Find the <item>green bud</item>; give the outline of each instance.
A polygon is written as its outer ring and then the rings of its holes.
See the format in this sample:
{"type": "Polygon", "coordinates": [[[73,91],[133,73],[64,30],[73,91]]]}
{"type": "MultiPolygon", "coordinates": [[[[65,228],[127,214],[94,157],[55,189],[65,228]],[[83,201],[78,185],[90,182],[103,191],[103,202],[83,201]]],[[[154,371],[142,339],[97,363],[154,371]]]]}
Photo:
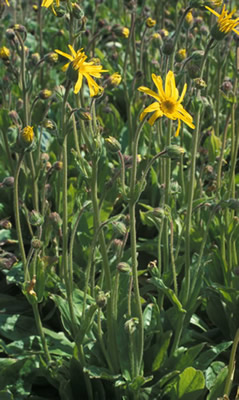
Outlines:
{"type": "Polygon", "coordinates": [[[163,48],[162,50],[165,55],[171,55],[173,53],[174,47],[174,43],[173,39],[167,39],[164,43],[163,48]]]}
{"type": "Polygon", "coordinates": [[[82,108],[81,108],[77,110],[77,114],[81,120],[86,121],[84,122],[90,121],[92,120],[92,116],[91,116],[90,112],[82,108]]]}
{"type": "Polygon", "coordinates": [[[125,262],[120,262],[117,266],[117,270],[120,272],[125,272],[129,273],[131,272],[131,268],[129,264],[125,262]]]}
{"type": "Polygon", "coordinates": [[[185,153],[185,149],[179,146],[175,145],[170,145],[165,148],[166,154],[166,155],[168,158],[176,160],[181,158],[181,156],[185,153]]]}
{"type": "Polygon", "coordinates": [[[207,87],[207,85],[205,81],[201,78],[195,78],[194,80],[196,88],[198,89],[202,89],[206,87],[207,87]]]}
{"type": "Polygon", "coordinates": [[[104,308],[107,303],[107,301],[108,295],[103,292],[104,291],[99,291],[96,297],[96,304],[97,304],[99,308],[104,308]]]}
{"type": "Polygon", "coordinates": [[[107,137],[109,138],[105,138],[105,142],[107,150],[108,150],[113,153],[115,153],[121,150],[121,146],[118,140],[115,138],[111,136],[107,137]]]}
{"type": "Polygon", "coordinates": [[[5,230],[9,230],[13,227],[12,226],[11,222],[7,219],[4,219],[0,220],[0,228],[7,229],[5,230]]]}
{"type": "Polygon", "coordinates": [[[29,221],[31,225],[36,226],[41,226],[43,224],[44,220],[44,217],[37,211],[33,210],[28,214],[29,216],[29,221]]]}
{"type": "Polygon", "coordinates": [[[81,7],[76,3],[72,3],[72,13],[74,17],[74,18],[78,19],[82,19],[84,17],[84,13],[81,7]]]}
{"type": "Polygon", "coordinates": [[[5,189],[6,188],[12,188],[14,185],[14,177],[10,176],[10,177],[3,178],[5,179],[0,183],[0,189],[1,187],[5,189]]]}
{"type": "Polygon", "coordinates": [[[118,236],[123,236],[127,233],[127,229],[125,224],[124,223],[119,221],[116,221],[112,223],[113,228],[117,236],[120,235],[118,236]]]}
{"type": "Polygon", "coordinates": [[[138,318],[134,317],[127,321],[126,322],[124,326],[127,333],[131,335],[132,334],[136,331],[137,327],[137,326],[139,323],[139,322],[138,318]]]}
{"type": "Polygon", "coordinates": [[[31,246],[35,249],[39,249],[43,246],[43,242],[36,238],[33,238],[31,241],[31,246]]]}

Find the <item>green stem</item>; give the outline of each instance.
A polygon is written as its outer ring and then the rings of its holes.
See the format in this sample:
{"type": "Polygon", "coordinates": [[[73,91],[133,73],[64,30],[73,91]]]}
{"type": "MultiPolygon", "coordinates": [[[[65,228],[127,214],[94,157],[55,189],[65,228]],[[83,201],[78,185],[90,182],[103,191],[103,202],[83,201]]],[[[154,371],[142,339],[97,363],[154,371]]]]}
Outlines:
{"type": "Polygon", "coordinates": [[[130,197],[129,204],[130,226],[130,235],[132,266],[133,285],[134,291],[134,298],[136,307],[136,311],[139,322],[139,344],[138,353],[134,352],[135,363],[136,367],[135,376],[137,376],[141,373],[143,357],[144,341],[144,337],[143,316],[142,312],[140,296],[138,278],[137,244],[136,227],[136,220],[135,209],[138,198],[141,193],[135,192],[140,189],[137,186],[137,159],[139,136],[145,122],[145,118],[139,126],[136,132],[132,145],[132,165],[130,181],[130,197]]]}
{"type": "Polygon", "coordinates": [[[19,198],[18,194],[19,186],[19,176],[21,164],[25,153],[21,153],[17,164],[15,173],[14,178],[14,210],[16,229],[18,241],[24,272],[24,279],[25,281],[29,280],[29,273],[27,269],[27,260],[23,241],[21,227],[20,219],[19,206],[19,198]]]}
{"type": "Polygon", "coordinates": [[[73,284],[71,281],[71,275],[69,270],[68,247],[68,209],[67,192],[68,170],[67,144],[67,135],[65,131],[65,112],[66,104],[71,84],[68,82],[62,105],[62,119],[61,123],[63,143],[62,148],[62,156],[63,168],[62,173],[63,177],[62,186],[62,194],[63,216],[63,222],[62,227],[63,241],[62,260],[67,297],[72,324],[73,334],[75,336],[77,332],[77,323],[76,319],[73,305],[72,290],[73,284]]]}
{"type": "Polygon", "coordinates": [[[185,285],[182,300],[183,305],[187,303],[190,289],[190,264],[191,260],[190,253],[191,249],[190,242],[191,224],[192,210],[194,193],[195,181],[196,162],[196,158],[198,142],[200,123],[200,111],[198,111],[195,120],[196,130],[193,135],[192,147],[191,158],[191,165],[189,181],[188,205],[187,210],[186,220],[185,235],[185,285]]]}
{"type": "Polygon", "coordinates": [[[51,361],[51,357],[48,348],[43,329],[39,312],[38,308],[38,304],[34,302],[32,305],[35,321],[39,335],[41,339],[42,344],[47,362],[50,363],[51,361]]]}
{"type": "Polygon", "coordinates": [[[235,368],[236,353],[239,341],[239,329],[237,329],[233,343],[231,352],[230,357],[228,369],[228,373],[226,381],[224,390],[224,394],[228,396],[230,395],[231,387],[233,380],[235,368]]]}

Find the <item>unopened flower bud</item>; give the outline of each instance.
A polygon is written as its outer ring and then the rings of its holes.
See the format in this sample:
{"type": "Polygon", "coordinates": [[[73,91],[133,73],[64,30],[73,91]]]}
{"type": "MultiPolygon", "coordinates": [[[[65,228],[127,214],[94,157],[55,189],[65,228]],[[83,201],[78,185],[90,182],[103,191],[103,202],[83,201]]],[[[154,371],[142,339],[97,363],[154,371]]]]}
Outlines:
{"type": "Polygon", "coordinates": [[[116,221],[112,223],[113,228],[116,234],[116,235],[123,236],[127,233],[127,229],[125,224],[123,222],[119,221],[116,221]]]}
{"type": "Polygon", "coordinates": [[[17,101],[16,105],[16,109],[19,110],[21,110],[23,107],[23,101],[20,97],[17,101]]]}
{"type": "Polygon", "coordinates": [[[33,127],[29,126],[25,126],[27,127],[24,127],[20,134],[21,145],[22,143],[24,147],[28,146],[32,143],[34,138],[34,134],[33,127]]]}
{"type": "Polygon", "coordinates": [[[40,59],[40,54],[38,53],[34,53],[31,55],[31,59],[34,65],[37,65],[39,62],[41,58],[40,59]]]}
{"type": "Polygon", "coordinates": [[[81,108],[77,110],[77,114],[81,120],[86,121],[84,122],[89,121],[93,120],[92,119],[92,117],[90,113],[90,112],[82,108],[81,108]]]}
{"type": "Polygon", "coordinates": [[[97,304],[99,308],[103,308],[107,303],[107,298],[108,296],[103,291],[99,291],[96,297],[96,304],[97,304]]]}
{"type": "Polygon", "coordinates": [[[110,152],[115,153],[121,150],[121,146],[118,140],[115,138],[111,136],[107,137],[109,138],[105,138],[105,143],[106,147],[110,152]]]}
{"type": "Polygon", "coordinates": [[[205,81],[201,78],[195,78],[194,80],[196,88],[198,89],[202,89],[206,87],[207,87],[207,85],[205,81]]]}
{"type": "Polygon", "coordinates": [[[157,267],[157,260],[153,260],[155,261],[150,261],[147,266],[147,268],[152,276],[158,276],[159,272],[159,269],[157,267]]]}
{"type": "Polygon", "coordinates": [[[47,161],[45,165],[47,171],[49,171],[52,167],[52,166],[51,162],[47,161]]]}
{"type": "Polygon", "coordinates": [[[127,27],[123,27],[118,25],[115,25],[112,29],[112,30],[116,35],[127,38],[129,37],[129,29],[127,27]]]}
{"type": "Polygon", "coordinates": [[[56,126],[54,122],[51,120],[44,120],[43,125],[45,128],[51,131],[52,131],[56,130],[56,126]]]}
{"type": "Polygon", "coordinates": [[[32,248],[37,249],[38,249],[42,248],[43,244],[43,242],[36,238],[34,238],[31,240],[31,244],[32,248]]]}
{"type": "Polygon", "coordinates": [[[164,39],[167,38],[167,37],[169,34],[168,30],[164,29],[161,29],[159,32],[160,36],[164,39]]]}
{"type": "Polygon", "coordinates": [[[52,95],[52,91],[47,89],[44,89],[40,91],[39,94],[39,98],[43,100],[49,99],[52,95]]]}
{"type": "Polygon", "coordinates": [[[14,185],[14,177],[10,176],[10,177],[3,178],[5,179],[1,182],[3,183],[0,183],[0,187],[5,188],[12,188],[14,185]]]}
{"type": "Polygon", "coordinates": [[[38,7],[35,3],[33,6],[32,4],[32,8],[34,12],[38,12],[38,7]]]}
{"type": "Polygon", "coordinates": [[[30,224],[34,226],[40,226],[42,225],[44,221],[44,217],[37,211],[36,210],[32,210],[32,211],[28,213],[29,219],[30,224]]]}
{"type": "Polygon", "coordinates": [[[0,220],[0,228],[7,229],[5,230],[9,230],[13,227],[12,226],[11,222],[7,219],[4,219],[0,220]]]}
{"type": "Polygon", "coordinates": [[[9,111],[8,115],[11,119],[14,124],[14,125],[18,126],[19,124],[19,117],[18,113],[14,110],[10,110],[12,111],[9,111]]]}
{"type": "Polygon", "coordinates": [[[227,93],[225,92],[231,92],[233,89],[233,85],[230,79],[231,78],[225,78],[221,86],[221,90],[222,88],[223,92],[227,93]]]}
{"type": "Polygon", "coordinates": [[[131,272],[131,268],[129,264],[125,262],[120,262],[117,266],[118,271],[123,272],[131,273],[129,272],[131,272]]]}
{"type": "Polygon", "coordinates": [[[26,34],[27,32],[25,26],[24,26],[20,24],[14,24],[12,27],[12,29],[21,33],[25,33],[26,34]]]}
{"type": "Polygon", "coordinates": [[[26,288],[28,294],[35,297],[37,296],[35,290],[34,292],[34,288],[36,283],[36,276],[34,276],[30,282],[27,288],[27,290],[26,288]]]}
{"type": "Polygon", "coordinates": [[[45,61],[50,64],[52,65],[57,63],[58,62],[58,58],[59,58],[57,53],[53,52],[51,52],[47,54],[44,57],[45,61]]]}
{"type": "Polygon", "coordinates": [[[8,29],[7,29],[5,33],[6,33],[6,35],[7,39],[12,40],[14,39],[16,35],[15,34],[14,30],[10,28],[8,29]]]}
{"type": "Polygon", "coordinates": [[[176,54],[176,61],[179,62],[180,62],[186,59],[187,56],[186,49],[184,48],[180,49],[179,49],[176,54]]]}
{"type": "Polygon", "coordinates": [[[0,48],[0,59],[1,59],[5,61],[9,60],[10,58],[11,53],[9,49],[5,46],[4,46],[0,48]]]}
{"type": "Polygon", "coordinates": [[[132,334],[136,331],[137,327],[137,326],[139,323],[139,322],[138,318],[134,317],[127,321],[126,322],[124,326],[125,327],[125,331],[130,334],[132,334]]]}
{"type": "Polygon", "coordinates": [[[53,164],[52,168],[56,170],[57,171],[61,171],[63,167],[63,162],[61,161],[57,161],[53,164]]]}
{"type": "Polygon", "coordinates": [[[170,145],[165,148],[166,152],[166,154],[169,158],[174,159],[180,159],[183,154],[185,153],[185,149],[177,145],[170,145]]]}
{"type": "Polygon", "coordinates": [[[78,19],[82,19],[84,17],[84,13],[81,7],[76,3],[72,3],[72,11],[74,18],[78,19]]]}
{"type": "Polygon", "coordinates": [[[167,39],[164,43],[163,48],[162,50],[165,55],[171,55],[173,53],[174,47],[174,41],[171,39],[167,39]]]}
{"type": "Polygon", "coordinates": [[[49,219],[55,228],[56,227],[58,230],[62,225],[62,220],[60,216],[57,212],[52,212],[51,214],[50,212],[48,219],[49,217],[49,219]]]}

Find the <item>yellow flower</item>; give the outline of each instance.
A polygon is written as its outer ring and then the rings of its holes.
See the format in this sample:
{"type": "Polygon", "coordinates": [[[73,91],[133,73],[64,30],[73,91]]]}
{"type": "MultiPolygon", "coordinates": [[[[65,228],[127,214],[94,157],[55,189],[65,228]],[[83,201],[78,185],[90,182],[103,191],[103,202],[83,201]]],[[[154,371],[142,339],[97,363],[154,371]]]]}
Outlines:
{"type": "MultiPolygon", "coordinates": [[[[233,11],[229,13],[229,11],[226,11],[225,6],[224,4],[221,14],[219,14],[214,10],[207,6],[204,7],[207,9],[216,16],[218,17],[217,26],[219,29],[219,31],[225,34],[226,34],[232,31],[239,35],[239,31],[235,29],[239,24],[239,18],[233,19],[232,18],[233,15],[236,11],[236,9],[233,9],[233,11]]],[[[219,38],[215,36],[216,40],[217,39],[219,38]]]]}
{"type": "Polygon", "coordinates": [[[10,50],[6,47],[4,46],[0,48],[0,59],[7,60],[9,60],[10,56],[10,50]]]}
{"type": "Polygon", "coordinates": [[[126,38],[130,37],[129,36],[129,29],[127,27],[123,27],[122,30],[122,35],[126,38]]]}
{"type": "MultiPolygon", "coordinates": [[[[54,0],[43,0],[41,6],[44,7],[48,8],[52,5],[53,5],[54,0]]],[[[60,0],[56,0],[56,4],[58,8],[60,5],[60,0]]]]}
{"type": "Polygon", "coordinates": [[[78,78],[75,85],[74,89],[74,93],[77,94],[80,90],[82,86],[83,77],[87,78],[87,81],[91,97],[97,95],[100,89],[99,85],[92,78],[92,76],[96,78],[101,78],[101,73],[108,70],[103,70],[101,65],[94,65],[94,61],[86,62],[87,57],[84,52],[81,51],[84,49],[81,49],[76,52],[72,46],[68,44],[71,54],[65,53],[59,50],[55,50],[55,52],[70,60],[70,61],[62,67],[63,71],[66,71],[71,64],[72,69],[78,72],[78,78]]]}
{"type": "Polygon", "coordinates": [[[22,130],[21,135],[21,137],[22,141],[28,144],[32,143],[32,142],[34,138],[34,134],[33,127],[31,126],[27,126],[22,130]]]}
{"type": "Polygon", "coordinates": [[[185,18],[186,21],[188,25],[191,25],[193,21],[193,17],[192,12],[188,12],[185,18]]]}
{"type": "Polygon", "coordinates": [[[8,7],[9,6],[10,6],[9,2],[10,1],[6,0],[5,1],[8,7]]]}
{"type": "Polygon", "coordinates": [[[118,73],[113,73],[109,78],[109,80],[110,84],[114,86],[118,86],[120,83],[122,79],[121,75],[118,73]]]}
{"type": "Polygon", "coordinates": [[[180,99],[179,94],[175,84],[175,79],[173,71],[169,71],[166,76],[165,89],[163,89],[163,85],[162,78],[152,73],[152,79],[158,90],[158,93],[157,93],[146,87],[142,86],[138,88],[138,90],[147,94],[156,99],[157,101],[153,103],[149,106],[142,112],[140,116],[140,121],[145,117],[147,113],[153,113],[148,122],[152,126],[156,120],[164,115],[168,118],[172,120],[178,120],[178,127],[175,136],[178,136],[180,129],[181,125],[181,121],[187,124],[190,128],[194,129],[195,128],[192,117],[183,107],[181,103],[182,103],[185,94],[186,92],[187,86],[185,83],[180,99]]]}
{"type": "Polygon", "coordinates": [[[187,55],[186,50],[185,48],[180,48],[182,49],[179,49],[176,55],[177,62],[178,61],[182,61],[186,59],[187,55]]]}
{"type": "Polygon", "coordinates": [[[149,28],[151,28],[155,26],[156,24],[156,20],[153,19],[149,17],[150,18],[147,18],[146,22],[146,26],[149,28]]]}

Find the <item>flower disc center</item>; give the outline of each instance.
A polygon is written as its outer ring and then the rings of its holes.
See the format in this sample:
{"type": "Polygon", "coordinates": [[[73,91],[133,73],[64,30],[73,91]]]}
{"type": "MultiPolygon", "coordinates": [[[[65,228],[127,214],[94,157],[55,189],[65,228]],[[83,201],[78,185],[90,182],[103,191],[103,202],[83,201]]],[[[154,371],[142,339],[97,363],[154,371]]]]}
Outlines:
{"type": "Polygon", "coordinates": [[[171,100],[168,99],[163,102],[162,101],[161,108],[163,112],[163,113],[168,114],[173,114],[175,110],[175,102],[174,102],[171,100]]]}

